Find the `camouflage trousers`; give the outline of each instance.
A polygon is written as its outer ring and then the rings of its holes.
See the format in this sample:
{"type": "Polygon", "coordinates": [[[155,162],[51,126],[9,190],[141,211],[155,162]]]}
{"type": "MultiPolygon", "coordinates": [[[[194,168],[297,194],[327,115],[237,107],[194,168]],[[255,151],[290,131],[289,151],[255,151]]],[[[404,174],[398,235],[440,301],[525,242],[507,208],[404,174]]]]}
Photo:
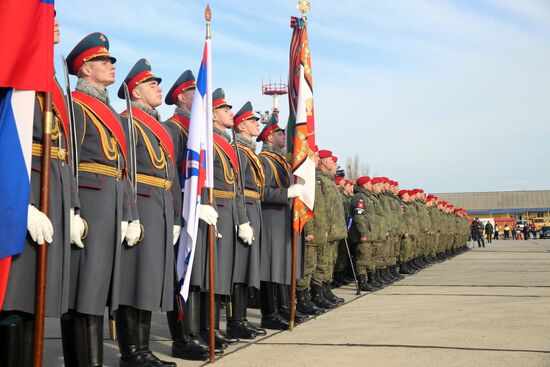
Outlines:
{"type": "MultiPolygon", "coordinates": [[[[304,274],[303,278],[297,279],[296,288],[298,290],[305,290],[309,288],[312,281],[313,275],[317,267],[318,249],[321,245],[306,243],[305,255],[304,264],[304,274]]],[[[316,282],[315,284],[320,285],[316,282]]]]}
{"type": "Polygon", "coordinates": [[[372,255],[373,247],[372,243],[369,241],[366,242],[354,244],[356,249],[355,262],[355,270],[357,275],[363,275],[370,271],[374,271],[376,268],[372,255]]]}
{"type": "Polygon", "coordinates": [[[312,283],[316,285],[322,285],[323,282],[331,282],[334,263],[333,259],[335,251],[334,252],[334,247],[337,247],[337,242],[330,242],[322,245],[318,245],[317,252],[317,263],[313,275],[312,279],[312,283]]]}
{"type": "Polygon", "coordinates": [[[415,242],[413,238],[409,236],[407,237],[402,237],[400,243],[399,262],[404,263],[413,259],[414,255],[414,250],[415,242]]]}
{"type": "Polygon", "coordinates": [[[431,237],[428,233],[424,233],[421,237],[422,237],[422,242],[423,240],[421,247],[421,256],[428,257],[426,256],[430,256],[431,246],[432,246],[431,242],[431,237]]]}
{"type": "MultiPolygon", "coordinates": [[[[348,252],[347,254],[346,244],[345,240],[341,240],[340,242],[339,240],[336,261],[334,268],[334,272],[342,272],[346,270],[347,264],[349,263],[348,252]]],[[[351,243],[348,244],[351,246],[351,243]]],[[[350,247],[350,251],[352,250],[350,247]]]]}
{"type": "MultiPolygon", "coordinates": [[[[329,262],[329,266],[327,270],[327,274],[328,276],[325,281],[330,282],[328,283],[332,282],[338,256],[339,256],[340,244],[341,241],[337,240],[339,241],[333,241],[328,243],[330,247],[328,251],[330,252],[329,262]]],[[[344,250],[345,252],[345,247],[344,250]]]]}
{"type": "Polygon", "coordinates": [[[387,266],[392,266],[397,264],[397,260],[399,256],[400,249],[400,245],[399,238],[397,235],[392,235],[386,240],[388,251],[388,256],[385,262],[386,267],[387,266]]]}
{"type": "Polygon", "coordinates": [[[374,241],[372,242],[373,246],[373,250],[372,253],[373,261],[375,262],[376,266],[377,269],[382,268],[386,266],[386,262],[389,255],[387,242],[385,241],[374,241]]]}

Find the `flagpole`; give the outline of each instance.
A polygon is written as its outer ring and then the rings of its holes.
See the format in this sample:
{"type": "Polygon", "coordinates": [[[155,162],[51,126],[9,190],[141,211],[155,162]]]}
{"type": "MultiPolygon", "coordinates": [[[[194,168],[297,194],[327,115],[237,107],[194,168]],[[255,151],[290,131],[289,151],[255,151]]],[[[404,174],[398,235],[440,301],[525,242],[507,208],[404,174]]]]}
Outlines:
{"type": "MultiPolygon", "coordinates": [[[[208,225],[208,240],[209,262],[209,363],[213,363],[215,360],[215,286],[215,257],[214,240],[215,230],[214,225],[208,225]]],[[[204,16],[205,14],[206,28],[206,40],[211,39],[211,31],[210,27],[211,15],[211,10],[209,4],[206,5],[204,16]]],[[[213,190],[212,184],[210,181],[207,189],[208,193],[208,205],[212,206],[214,205],[213,190]]],[[[207,98],[211,98],[211,96],[207,96],[207,98]]],[[[208,94],[210,91],[206,90],[208,94]]]]}
{"type": "MultiPolygon", "coordinates": [[[[48,244],[45,242],[38,246],[37,274],[36,285],[35,316],[34,350],[33,367],[41,367],[43,359],[44,324],[45,310],[47,263],[48,244]]],[[[44,93],[43,122],[42,153],[41,191],[40,200],[40,209],[47,217],[49,214],[50,173],[51,163],[51,137],[53,116],[52,109],[52,93],[44,93]]]]}

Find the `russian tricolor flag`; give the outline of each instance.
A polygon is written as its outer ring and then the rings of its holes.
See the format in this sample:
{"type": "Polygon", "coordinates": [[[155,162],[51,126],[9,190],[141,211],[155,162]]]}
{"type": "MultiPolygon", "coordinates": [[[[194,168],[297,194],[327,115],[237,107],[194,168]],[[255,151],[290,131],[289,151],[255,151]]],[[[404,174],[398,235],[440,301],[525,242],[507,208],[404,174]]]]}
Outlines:
{"type": "Polygon", "coordinates": [[[53,0],[1,0],[0,5],[0,49],[2,53],[0,60],[0,218],[0,309],[3,302],[12,256],[21,252],[23,248],[27,229],[27,208],[29,200],[30,176],[35,95],[35,91],[51,92],[53,85],[53,39],[54,11],[53,0]]]}
{"type": "Polygon", "coordinates": [[[213,188],[213,139],[212,106],[211,59],[210,38],[205,43],[203,57],[197,79],[195,96],[193,102],[190,117],[189,132],[187,146],[184,158],[185,166],[185,174],[182,180],[182,189],[184,193],[182,212],[184,223],[184,229],[180,238],[179,249],[177,259],[177,272],[180,288],[180,293],[185,301],[187,300],[196,244],[199,219],[198,214],[198,206],[201,201],[201,192],[204,187],[213,188]]]}

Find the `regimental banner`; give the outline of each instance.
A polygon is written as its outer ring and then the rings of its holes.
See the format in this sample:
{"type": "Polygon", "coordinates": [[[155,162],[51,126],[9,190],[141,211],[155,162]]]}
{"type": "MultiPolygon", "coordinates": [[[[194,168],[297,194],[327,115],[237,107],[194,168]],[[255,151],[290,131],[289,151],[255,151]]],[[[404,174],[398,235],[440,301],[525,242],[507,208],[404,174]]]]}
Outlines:
{"type": "Polygon", "coordinates": [[[306,23],[302,18],[291,17],[293,32],[290,49],[289,72],[289,119],[287,127],[287,154],[296,182],[304,184],[304,189],[301,195],[294,199],[293,226],[296,231],[301,233],[305,224],[313,215],[315,191],[315,166],[313,150],[315,144],[313,92],[311,62],[306,23]]]}

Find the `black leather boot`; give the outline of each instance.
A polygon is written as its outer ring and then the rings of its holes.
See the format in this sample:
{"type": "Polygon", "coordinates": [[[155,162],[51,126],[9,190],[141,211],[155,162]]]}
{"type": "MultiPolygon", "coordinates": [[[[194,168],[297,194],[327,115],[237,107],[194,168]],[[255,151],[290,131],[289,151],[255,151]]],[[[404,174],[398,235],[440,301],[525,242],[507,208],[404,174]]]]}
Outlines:
{"type": "Polygon", "coordinates": [[[317,316],[326,312],[325,308],[320,308],[311,301],[309,294],[309,289],[303,290],[297,290],[297,301],[296,310],[304,314],[313,316],[317,316]]]}
{"type": "Polygon", "coordinates": [[[261,326],[264,328],[276,330],[289,330],[290,325],[279,313],[277,308],[278,300],[276,296],[276,292],[277,284],[275,283],[262,281],[260,285],[260,299],[261,321],[261,326]]]}
{"type": "MultiPolygon", "coordinates": [[[[204,341],[200,335],[200,292],[193,291],[189,291],[187,302],[183,307],[183,318],[179,322],[177,319],[178,315],[177,311],[168,312],[167,317],[173,341],[171,350],[173,357],[191,360],[206,360],[209,356],[209,345],[204,341]],[[172,319],[174,316],[176,319],[172,319]]],[[[224,353],[221,349],[217,349],[216,354],[224,353]]]]}
{"type": "Polygon", "coordinates": [[[257,335],[256,332],[248,327],[245,322],[245,313],[247,304],[243,304],[243,298],[242,293],[247,294],[247,288],[245,284],[234,283],[233,288],[233,292],[231,301],[232,305],[232,315],[227,315],[227,320],[226,329],[228,334],[239,339],[255,339],[257,335]]]}
{"type": "MultiPolygon", "coordinates": [[[[250,289],[245,285],[246,288],[248,288],[248,291],[242,292],[241,298],[242,297],[241,303],[245,305],[244,308],[244,316],[243,320],[246,327],[246,328],[255,332],[257,336],[263,336],[267,334],[266,330],[263,328],[255,325],[249,322],[247,318],[247,303],[249,298],[248,298],[250,293],[250,289]]],[[[259,296],[259,293],[255,288],[251,288],[255,290],[256,295],[257,299],[259,296]]],[[[259,303],[259,299],[258,298],[258,303],[259,303]]]]}
{"type": "Polygon", "coordinates": [[[141,352],[141,345],[139,325],[139,310],[135,308],[127,306],[119,306],[116,315],[117,339],[121,355],[119,365],[121,367],[143,367],[148,365],[141,352]]]}
{"type": "MultiPolygon", "coordinates": [[[[290,286],[282,284],[276,284],[277,293],[277,297],[278,311],[279,315],[288,322],[290,322],[290,286]]],[[[305,321],[309,316],[300,312],[295,308],[295,323],[299,324],[305,321]]]]}
{"type": "MultiPolygon", "coordinates": [[[[214,308],[214,312],[215,318],[214,322],[215,326],[214,334],[215,338],[215,347],[218,349],[226,349],[229,344],[234,344],[240,341],[238,339],[228,335],[219,329],[220,321],[220,307],[221,295],[215,295],[214,308]]],[[[201,301],[203,306],[202,308],[203,312],[201,312],[201,335],[204,341],[209,341],[209,325],[210,309],[209,294],[205,292],[201,292],[201,301]]]]}
{"type": "Polygon", "coordinates": [[[388,267],[381,269],[381,275],[387,280],[389,284],[393,284],[395,282],[395,278],[393,276],[389,271],[389,269],[388,267]]]}
{"type": "Polygon", "coordinates": [[[328,309],[332,309],[338,306],[338,304],[333,302],[329,300],[324,297],[324,290],[323,286],[318,286],[314,284],[311,284],[311,301],[317,306],[321,308],[328,309]]]}
{"type": "Polygon", "coordinates": [[[15,312],[4,312],[2,316],[7,317],[3,320],[3,324],[0,328],[0,366],[13,367],[33,367],[34,329],[34,318],[32,315],[15,312]]]}
{"type": "Polygon", "coordinates": [[[104,318],[102,314],[101,316],[95,315],[90,315],[85,315],[86,322],[87,334],[89,357],[89,366],[95,367],[99,367],[103,366],[103,322],[104,318]]]}
{"type": "Polygon", "coordinates": [[[331,301],[338,304],[342,304],[346,301],[344,299],[335,295],[332,291],[329,283],[327,282],[326,282],[323,284],[324,288],[324,296],[331,301]]]}
{"type": "Polygon", "coordinates": [[[72,311],[70,311],[62,316],[60,321],[61,329],[64,366],[87,367],[89,358],[88,353],[87,332],[85,315],[72,311]]]}
{"type": "Polygon", "coordinates": [[[153,312],[144,310],[138,310],[139,318],[139,325],[140,347],[141,355],[145,362],[146,362],[145,366],[150,367],[177,367],[176,363],[167,361],[160,360],[157,356],[154,355],[149,346],[151,321],[152,313],[153,312]]]}

